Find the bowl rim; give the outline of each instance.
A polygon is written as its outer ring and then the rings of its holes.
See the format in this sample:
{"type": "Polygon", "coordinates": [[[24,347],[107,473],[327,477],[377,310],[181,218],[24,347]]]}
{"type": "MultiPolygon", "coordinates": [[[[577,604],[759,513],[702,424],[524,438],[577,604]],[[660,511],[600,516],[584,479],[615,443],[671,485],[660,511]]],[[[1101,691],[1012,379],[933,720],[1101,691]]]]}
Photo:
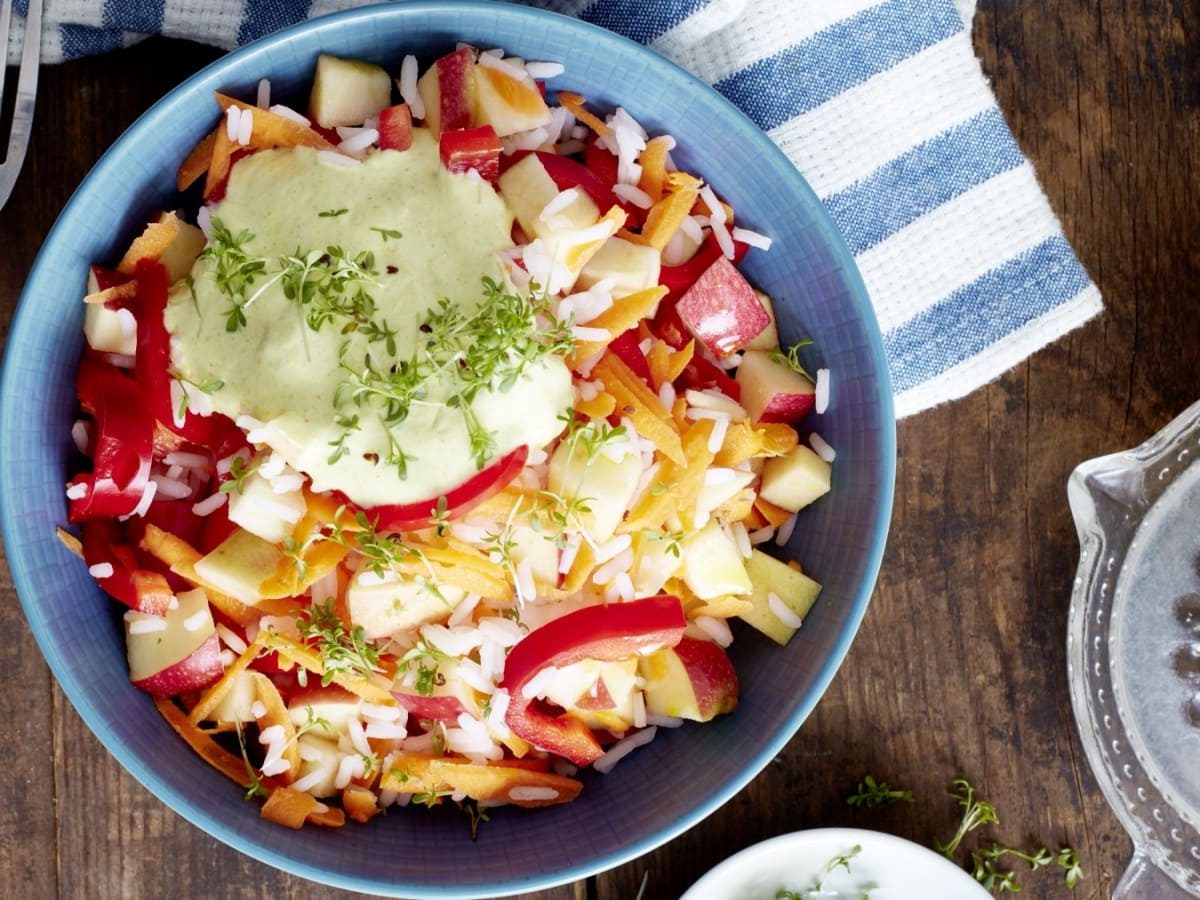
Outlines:
{"type": "MultiPolygon", "coordinates": [[[[221,56],[176,86],[141,114],[101,156],[70,197],[46,236],[22,289],[6,342],[9,349],[21,345],[32,320],[30,294],[40,278],[49,248],[65,239],[64,231],[92,180],[120,165],[139,137],[168,121],[185,98],[234,67],[252,70],[255,57],[299,35],[315,31],[333,33],[374,17],[454,17],[476,13],[485,24],[500,17],[542,28],[549,26],[565,31],[565,41],[588,40],[609,43],[643,58],[648,68],[669,71],[722,106],[737,139],[784,162],[796,176],[787,189],[799,192],[816,213],[813,225],[844,272],[849,301],[867,324],[866,345],[877,374],[874,386],[879,412],[879,512],[872,527],[861,579],[847,615],[807,693],[765,747],[687,815],[623,847],[581,863],[499,883],[489,893],[499,896],[547,889],[602,873],[654,850],[705,819],[745,787],[788,743],[825,693],[844,658],[864,616],[879,573],[892,512],[896,461],[896,441],[893,393],[882,337],[862,277],[844,240],[806,180],[772,140],[741,111],[708,84],[647,47],[582,20],[546,10],[483,0],[407,0],[342,10],[281,29],[221,56]]],[[[33,598],[28,560],[8,554],[14,585],[33,635],[55,678],[80,717],[122,767],[170,809],[218,841],[289,874],[334,887],[399,896],[466,899],[477,895],[453,887],[388,881],[331,872],[232,832],[222,819],[194,806],[190,798],[146,768],[120,731],[109,728],[63,656],[33,598]]],[[[13,534],[17,526],[9,491],[0,491],[0,526],[5,534],[13,534]]],[[[14,353],[6,351],[0,373],[0,397],[7,395],[15,371],[14,353]]],[[[0,428],[0,475],[4,470],[11,429],[0,428]]],[[[0,405],[0,424],[7,418],[0,405]]]]}

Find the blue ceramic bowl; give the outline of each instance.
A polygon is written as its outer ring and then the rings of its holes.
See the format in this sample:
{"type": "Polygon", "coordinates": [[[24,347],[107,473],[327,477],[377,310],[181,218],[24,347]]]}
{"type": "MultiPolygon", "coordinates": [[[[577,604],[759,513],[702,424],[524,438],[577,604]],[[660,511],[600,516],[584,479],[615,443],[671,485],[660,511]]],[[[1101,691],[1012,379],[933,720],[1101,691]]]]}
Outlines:
{"type": "Polygon", "coordinates": [[[877,324],[851,256],[805,181],[763,133],[708,87],[645,48],[581,22],[532,9],[487,2],[423,2],[349,11],[285,30],[218,60],[157,103],[106,153],[66,207],[36,260],[8,339],[0,400],[0,510],[11,569],[32,631],[67,696],[104,745],[147,788],[195,825],[246,854],[300,876],[351,889],[411,897],[466,897],[533,891],[587,876],[644,854],[700,821],[747,784],[784,746],[826,690],[865,612],[884,546],[892,499],[895,447],[891,392],[877,324]],[[64,492],[74,408],[73,376],[81,347],[82,295],[88,263],[116,260],[150,209],[175,206],[174,171],[185,154],[214,124],[213,90],[251,97],[259,78],[269,77],[277,96],[305,96],[318,52],[374,60],[395,69],[406,51],[430,60],[462,40],[536,59],[565,61],[568,72],[552,83],[580,91],[602,109],[622,104],[651,131],[675,135],[679,165],[704,176],[737,208],[739,220],[774,237],[770,252],[751,251],[743,269],[776,299],[784,339],[815,338],[809,361],[833,370],[833,402],[817,427],[838,452],[832,494],[803,514],[788,551],[826,586],[822,598],[796,638],[784,650],[744,628],[731,652],[742,681],[742,704],[734,716],[664,734],[605,776],[588,777],[579,801],[543,811],[497,810],[472,843],[460,812],[400,810],[368,826],[292,831],[260,821],[258,808],[175,737],[127,678],[122,636],[111,603],[54,535],[66,515],[64,492]]]}

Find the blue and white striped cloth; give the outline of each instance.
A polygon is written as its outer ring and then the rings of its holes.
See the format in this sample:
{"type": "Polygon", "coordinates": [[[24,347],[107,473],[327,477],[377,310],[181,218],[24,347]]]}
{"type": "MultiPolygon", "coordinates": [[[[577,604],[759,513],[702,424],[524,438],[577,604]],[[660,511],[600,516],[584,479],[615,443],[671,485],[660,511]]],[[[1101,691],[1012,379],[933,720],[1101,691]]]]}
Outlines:
{"type": "MultiPolygon", "coordinates": [[[[970,0],[538,0],[536,4],[583,18],[653,47],[714,85],[778,143],[812,184],[855,253],[883,330],[900,415],[909,415],[974,390],[1101,311],[1100,295],[1066,241],[1028,162],[1018,147],[980,70],[970,42],[970,0]]],[[[307,18],[359,3],[343,0],[46,0],[43,54],[51,62],[112,50],[153,33],[233,47],[307,18]]]]}

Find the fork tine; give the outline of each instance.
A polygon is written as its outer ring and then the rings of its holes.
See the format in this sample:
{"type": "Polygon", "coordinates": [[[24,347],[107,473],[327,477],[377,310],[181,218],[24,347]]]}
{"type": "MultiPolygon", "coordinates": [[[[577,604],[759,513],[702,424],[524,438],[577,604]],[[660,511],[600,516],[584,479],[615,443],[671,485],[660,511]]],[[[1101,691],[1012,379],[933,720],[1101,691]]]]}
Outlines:
{"type": "MultiPolygon", "coordinates": [[[[39,69],[42,15],[42,0],[29,0],[12,126],[6,157],[0,167],[0,207],[4,206],[12,191],[24,160],[32,127],[39,69]]],[[[10,0],[4,0],[7,7],[10,0]]]]}
{"type": "Polygon", "coordinates": [[[3,51],[4,59],[0,61],[0,83],[0,100],[2,100],[7,63],[8,44],[11,33],[12,0],[3,0],[0,4],[0,34],[3,42],[0,46],[3,51]]]}

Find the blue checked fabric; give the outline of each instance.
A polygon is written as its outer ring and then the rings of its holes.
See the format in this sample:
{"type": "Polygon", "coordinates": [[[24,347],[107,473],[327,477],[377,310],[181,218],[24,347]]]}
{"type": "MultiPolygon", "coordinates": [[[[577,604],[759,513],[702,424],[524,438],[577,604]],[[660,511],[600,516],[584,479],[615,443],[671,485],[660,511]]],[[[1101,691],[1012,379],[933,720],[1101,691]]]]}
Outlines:
{"type": "MultiPolygon", "coordinates": [[[[1100,296],[1065,239],[1031,168],[1008,129],[975,59],[970,40],[970,0],[538,0],[535,4],[584,19],[648,45],[713,84],[782,147],[820,196],[856,257],[880,320],[901,416],[915,413],[976,389],[1102,310],[1100,296]]],[[[232,49],[292,23],[357,4],[348,0],[46,0],[43,59],[52,62],[118,49],[151,34],[188,38],[232,49]]],[[[24,15],[25,0],[16,0],[17,13],[24,15]]]]}

